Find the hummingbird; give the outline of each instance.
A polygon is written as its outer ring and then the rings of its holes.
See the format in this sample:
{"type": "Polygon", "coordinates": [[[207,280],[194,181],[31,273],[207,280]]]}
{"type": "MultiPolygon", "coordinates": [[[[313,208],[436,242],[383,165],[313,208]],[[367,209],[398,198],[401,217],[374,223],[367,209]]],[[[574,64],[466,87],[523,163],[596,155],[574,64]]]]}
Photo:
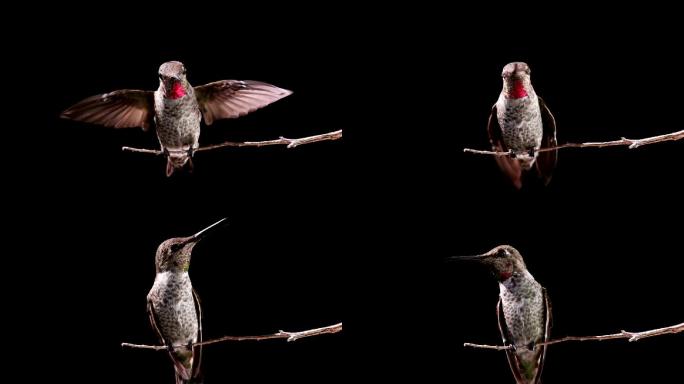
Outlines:
{"type": "Polygon", "coordinates": [[[496,162],[517,189],[521,189],[524,183],[523,173],[526,179],[533,175],[547,185],[550,180],[557,161],[557,150],[537,152],[540,148],[556,147],[556,127],[555,118],[541,97],[537,95],[531,83],[529,66],[523,62],[513,62],[506,65],[502,70],[503,88],[497,101],[492,107],[488,122],[488,134],[490,142],[494,151],[501,152],[512,151],[511,156],[495,156],[496,162]]]}
{"type": "Polygon", "coordinates": [[[155,257],[156,273],[154,284],[147,296],[147,310],[152,327],[157,334],[160,340],[167,348],[175,369],[176,384],[180,384],[201,383],[201,355],[202,347],[194,344],[202,341],[202,312],[200,302],[196,292],[192,286],[188,273],[193,248],[200,240],[213,231],[227,219],[224,218],[192,236],[168,239],[159,245],[155,257]]]}
{"type": "Polygon", "coordinates": [[[497,307],[497,313],[499,328],[504,345],[512,345],[512,349],[506,350],[507,359],[517,384],[536,384],[540,382],[546,351],[546,345],[537,345],[550,339],[551,308],[546,291],[534,278],[527,269],[520,252],[510,245],[500,245],[481,255],[469,256],[458,256],[449,258],[455,260],[469,260],[478,262],[488,267],[499,283],[500,292],[497,307]]]}
{"type": "Polygon", "coordinates": [[[242,116],[272,103],[291,94],[291,91],[258,81],[222,80],[195,87],[191,86],[187,79],[185,65],[178,61],[168,61],[159,66],[159,88],[155,91],[134,90],[124,89],[88,97],[62,112],[61,117],[116,128],[128,128],[139,127],[146,131],[154,125],[161,149],[167,158],[166,175],[171,176],[175,170],[183,168],[187,164],[192,171],[192,155],[199,146],[200,120],[203,118],[206,125],[211,125],[215,120],[242,116]]]}

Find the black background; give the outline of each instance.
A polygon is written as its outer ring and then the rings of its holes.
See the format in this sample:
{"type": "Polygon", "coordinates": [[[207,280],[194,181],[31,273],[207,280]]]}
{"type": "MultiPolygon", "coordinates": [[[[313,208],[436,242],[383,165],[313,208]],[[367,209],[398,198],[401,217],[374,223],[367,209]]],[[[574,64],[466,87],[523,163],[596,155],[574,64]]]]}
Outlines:
{"type": "MultiPolygon", "coordinates": [[[[682,143],[674,142],[640,148],[570,149],[561,151],[553,181],[545,191],[518,192],[509,187],[491,158],[461,153],[463,147],[487,148],[486,118],[500,90],[500,70],[509,61],[525,61],[531,66],[533,83],[557,117],[559,143],[651,136],[681,129],[681,73],[676,30],[663,13],[575,19],[571,22],[532,23],[514,18],[474,20],[470,14],[410,9],[410,17],[397,18],[390,10],[372,17],[363,11],[306,9],[315,16],[278,17],[203,8],[190,12],[48,14],[33,20],[43,31],[38,38],[16,32],[16,71],[26,93],[19,108],[36,129],[23,125],[22,143],[33,147],[16,155],[20,217],[16,221],[26,236],[20,254],[18,307],[26,340],[49,345],[26,354],[21,376],[47,375],[75,381],[171,382],[173,369],[164,353],[120,349],[120,341],[155,343],[145,312],[145,297],[154,279],[154,253],[158,244],[169,237],[188,235],[225,216],[232,224],[195,248],[190,275],[203,303],[205,337],[303,329],[345,321],[344,333],[287,343],[276,341],[216,345],[205,349],[206,382],[263,382],[271,379],[313,382],[408,379],[424,382],[512,382],[503,353],[463,349],[462,342],[500,343],[494,310],[499,289],[487,272],[477,267],[444,263],[445,256],[486,251],[497,244],[508,243],[520,249],[532,274],[547,288],[554,307],[554,336],[579,335],[654,328],[682,322],[681,291],[682,143]],[[156,68],[166,60],[183,60],[193,85],[229,78],[262,80],[294,91],[293,95],[248,116],[203,127],[200,143],[304,136],[344,128],[344,139],[287,150],[279,147],[228,149],[196,155],[194,174],[165,179],[163,158],[120,152],[121,145],[156,148],[156,137],[137,130],[114,130],[57,119],[60,111],[86,96],[121,88],[156,89],[156,68]],[[659,26],[647,29],[640,24],[645,18],[659,26]]],[[[629,343],[622,340],[553,346],[548,353],[544,382],[664,381],[677,376],[682,336],[673,335],[629,343]]]]}

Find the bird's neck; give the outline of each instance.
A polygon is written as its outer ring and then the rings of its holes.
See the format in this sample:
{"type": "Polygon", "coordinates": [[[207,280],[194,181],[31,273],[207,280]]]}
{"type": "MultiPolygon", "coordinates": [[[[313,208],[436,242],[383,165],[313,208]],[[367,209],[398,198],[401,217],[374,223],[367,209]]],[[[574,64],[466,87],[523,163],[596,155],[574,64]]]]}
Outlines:
{"type": "Polygon", "coordinates": [[[165,98],[168,99],[175,100],[179,99],[183,97],[187,94],[187,90],[183,83],[179,81],[172,83],[171,87],[164,87],[163,92],[165,98]]]}
{"type": "Polygon", "coordinates": [[[189,280],[189,275],[187,271],[171,270],[167,270],[165,271],[158,271],[156,274],[156,281],[167,283],[168,282],[178,282],[182,281],[189,280]]]}
{"type": "Polygon", "coordinates": [[[526,270],[522,271],[512,271],[504,280],[503,278],[499,280],[501,286],[502,286],[508,290],[514,290],[518,287],[535,281],[533,276],[526,270]]]}
{"type": "Polygon", "coordinates": [[[530,83],[523,79],[512,79],[504,82],[504,89],[503,91],[507,98],[512,99],[521,99],[525,97],[532,96],[534,92],[530,83]]]}
{"type": "Polygon", "coordinates": [[[503,271],[499,273],[499,277],[498,275],[500,281],[505,281],[511,278],[513,274],[513,272],[511,271],[503,271]]]}
{"type": "Polygon", "coordinates": [[[156,273],[159,274],[165,273],[168,274],[173,274],[180,275],[184,274],[187,275],[188,273],[189,267],[189,263],[185,264],[187,265],[174,265],[170,267],[169,266],[159,267],[161,266],[156,266],[156,273]]]}

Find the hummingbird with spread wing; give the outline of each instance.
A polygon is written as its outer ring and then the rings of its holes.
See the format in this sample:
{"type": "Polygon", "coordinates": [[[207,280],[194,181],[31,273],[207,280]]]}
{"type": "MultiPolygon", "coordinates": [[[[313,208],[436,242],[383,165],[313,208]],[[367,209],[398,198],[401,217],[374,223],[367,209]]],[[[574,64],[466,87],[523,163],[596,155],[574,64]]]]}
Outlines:
{"type": "Polygon", "coordinates": [[[176,378],[176,384],[200,383],[202,378],[200,370],[202,347],[195,344],[202,341],[202,312],[199,299],[193,287],[188,273],[192,251],[195,245],[218,227],[226,222],[224,218],[192,236],[168,239],[159,245],[155,256],[156,274],[154,283],[147,297],[147,309],[150,321],[161,342],[167,347],[169,355],[174,365],[176,378]]]}
{"type": "Polygon", "coordinates": [[[541,180],[545,186],[550,182],[552,174],[557,162],[557,150],[538,152],[541,148],[548,148],[557,146],[556,135],[556,123],[553,115],[542,98],[536,94],[531,82],[530,76],[531,70],[525,62],[514,62],[506,65],[502,70],[503,88],[496,103],[492,106],[487,129],[490,142],[494,151],[501,152],[512,151],[510,156],[495,156],[495,160],[500,168],[517,189],[522,189],[523,185],[534,180],[541,180]]]}
{"type": "Polygon", "coordinates": [[[68,119],[118,128],[130,128],[139,127],[146,131],[154,126],[162,150],[167,159],[166,175],[171,176],[175,170],[181,169],[187,164],[191,170],[193,166],[192,159],[193,152],[199,147],[200,121],[203,118],[206,125],[211,125],[215,120],[239,117],[266,106],[292,93],[291,91],[258,81],[222,80],[195,87],[191,86],[186,77],[186,67],[180,61],[169,61],[161,65],[158,72],[160,85],[156,91],[133,90],[119,90],[86,98],[62,112],[61,117],[68,119]]]}
{"type": "Polygon", "coordinates": [[[474,261],[484,265],[493,273],[499,284],[500,292],[497,307],[497,313],[499,328],[504,345],[509,345],[513,348],[506,350],[507,359],[517,384],[539,384],[546,355],[546,345],[538,345],[550,339],[551,309],[545,288],[538,283],[527,269],[519,251],[508,245],[500,245],[486,253],[474,256],[458,256],[449,258],[453,260],[474,261]]]}

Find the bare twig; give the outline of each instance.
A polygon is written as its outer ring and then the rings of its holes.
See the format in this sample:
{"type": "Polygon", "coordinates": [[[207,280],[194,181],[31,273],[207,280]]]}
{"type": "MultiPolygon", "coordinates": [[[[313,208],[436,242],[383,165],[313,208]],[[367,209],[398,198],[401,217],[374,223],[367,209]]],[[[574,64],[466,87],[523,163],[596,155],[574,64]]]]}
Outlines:
{"type": "Polygon", "coordinates": [[[570,336],[538,344],[541,345],[550,345],[570,341],[599,341],[615,339],[629,339],[629,342],[637,341],[645,338],[667,334],[678,333],[684,331],[684,322],[673,326],[638,332],[629,332],[622,329],[619,333],[595,336],[570,336]]]}
{"type": "Polygon", "coordinates": [[[464,347],[468,347],[482,349],[500,350],[498,351],[505,350],[509,350],[514,349],[513,345],[498,346],[492,345],[478,344],[470,343],[464,343],[464,347]]]}
{"type": "MultiPolygon", "coordinates": [[[[342,130],[340,130],[307,137],[292,139],[286,138],[281,136],[279,139],[263,141],[234,142],[228,141],[218,144],[201,147],[195,150],[195,152],[199,152],[212,150],[227,147],[259,147],[275,145],[285,145],[289,148],[294,148],[301,145],[308,144],[316,142],[332,140],[339,140],[342,136],[342,130]]],[[[124,146],[121,151],[125,151],[158,155],[162,155],[164,151],[130,147],[124,146]]]]}
{"type": "MultiPolygon", "coordinates": [[[[302,338],[335,333],[342,331],[342,323],[338,323],[333,325],[319,328],[296,332],[290,332],[281,330],[276,333],[272,334],[252,336],[226,336],[193,344],[197,346],[203,345],[202,346],[229,341],[257,341],[273,339],[285,339],[289,342],[298,340],[302,338]]],[[[122,347],[141,349],[160,350],[167,350],[168,346],[149,345],[126,343],[121,343],[122,347]]]]}
{"type": "MultiPolygon", "coordinates": [[[[614,146],[628,146],[630,150],[642,146],[667,141],[676,141],[684,138],[684,130],[682,130],[677,132],[640,139],[628,139],[623,137],[618,140],[602,142],[568,143],[553,147],[543,148],[536,150],[536,152],[544,152],[567,148],[579,148],[596,147],[598,148],[614,146]]],[[[477,150],[465,147],[464,152],[484,155],[505,156],[515,155],[515,153],[511,151],[500,152],[484,150],[477,150]]]]}
{"type": "MultiPolygon", "coordinates": [[[[599,341],[617,339],[628,339],[629,342],[637,341],[645,338],[667,334],[673,334],[681,332],[684,332],[684,323],[680,323],[672,326],[639,332],[630,332],[623,330],[618,333],[605,335],[591,336],[569,336],[536,344],[539,345],[551,345],[571,341],[599,341]]],[[[504,346],[496,346],[468,343],[464,343],[464,347],[468,347],[484,349],[503,350],[513,349],[512,345],[504,346]]]]}

